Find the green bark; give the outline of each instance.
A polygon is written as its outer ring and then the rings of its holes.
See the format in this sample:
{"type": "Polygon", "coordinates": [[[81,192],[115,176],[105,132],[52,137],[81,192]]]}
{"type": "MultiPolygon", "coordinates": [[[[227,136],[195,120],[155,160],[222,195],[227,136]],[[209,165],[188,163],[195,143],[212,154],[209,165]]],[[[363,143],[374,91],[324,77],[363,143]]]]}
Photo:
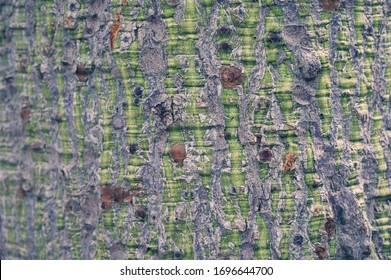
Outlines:
{"type": "Polygon", "coordinates": [[[0,259],[390,259],[391,209],[391,58],[391,6],[388,0],[365,1],[361,0],[169,0],[84,0],[0,0],[0,259]]]}

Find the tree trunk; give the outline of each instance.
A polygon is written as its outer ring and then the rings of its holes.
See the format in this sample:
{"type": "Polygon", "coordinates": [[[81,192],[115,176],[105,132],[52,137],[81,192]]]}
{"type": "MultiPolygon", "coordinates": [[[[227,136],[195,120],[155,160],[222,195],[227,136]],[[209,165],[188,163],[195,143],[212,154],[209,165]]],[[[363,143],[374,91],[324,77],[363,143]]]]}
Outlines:
{"type": "Polygon", "coordinates": [[[391,58],[391,2],[386,0],[127,0],[45,0],[1,0],[0,68],[0,259],[390,259],[391,211],[391,58]]]}

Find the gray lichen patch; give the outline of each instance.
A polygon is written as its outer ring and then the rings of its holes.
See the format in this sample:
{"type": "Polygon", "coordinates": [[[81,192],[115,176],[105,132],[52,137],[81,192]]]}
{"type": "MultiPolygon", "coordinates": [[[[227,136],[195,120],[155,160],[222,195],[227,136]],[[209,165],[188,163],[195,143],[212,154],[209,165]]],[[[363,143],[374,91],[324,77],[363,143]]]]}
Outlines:
{"type": "Polygon", "coordinates": [[[319,74],[321,69],[321,65],[320,60],[318,56],[314,50],[310,49],[304,49],[302,48],[298,53],[297,58],[298,68],[302,76],[305,80],[312,80],[316,78],[319,74]]]}
{"type": "Polygon", "coordinates": [[[164,74],[166,62],[165,57],[164,51],[160,48],[145,48],[141,51],[140,56],[140,65],[143,70],[147,75],[151,75],[164,74]]]}
{"type": "Polygon", "coordinates": [[[122,116],[118,115],[117,115],[113,117],[113,123],[114,129],[119,130],[124,128],[125,124],[125,122],[122,116]]]}
{"type": "Polygon", "coordinates": [[[172,125],[173,121],[172,108],[172,101],[170,97],[166,94],[158,90],[154,90],[152,94],[145,99],[144,104],[144,110],[150,110],[153,116],[155,122],[155,126],[156,130],[165,130],[172,125]]]}
{"type": "Polygon", "coordinates": [[[172,7],[175,7],[180,4],[182,0],[164,0],[164,2],[168,5],[172,7]]]}
{"type": "Polygon", "coordinates": [[[140,66],[143,71],[146,75],[153,75],[164,74],[166,70],[167,61],[166,54],[164,46],[168,38],[167,35],[167,31],[164,22],[160,19],[156,17],[152,17],[143,23],[138,32],[138,39],[140,47],[140,66]]]}
{"type": "Polygon", "coordinates": [[[304,25],[286,25],[283,30],[283,38],[285,42],[289,45],[294,47],[298,47],[299,46],[302,39],[308,37],[306,29],[304,25]]]}
{"type": "Polygon", "coordinates": [[[292,89],[292,100],[301,105],[309,105],[313,99],[313,98],[315,95],[315,90],[310,87],[309,87],[304,84],[295,84],[293,88],[292,89]]]}

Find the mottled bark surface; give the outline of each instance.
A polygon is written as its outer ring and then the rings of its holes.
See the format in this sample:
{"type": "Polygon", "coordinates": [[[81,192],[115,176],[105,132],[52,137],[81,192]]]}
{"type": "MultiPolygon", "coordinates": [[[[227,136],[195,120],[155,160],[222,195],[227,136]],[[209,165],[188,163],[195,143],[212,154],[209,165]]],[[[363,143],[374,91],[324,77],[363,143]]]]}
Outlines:
{"type": "Polygon", "coordinates": [[[0,0],[0,259],[391,259],[391,208],[391,2],[385,0],[96,0],[0,0]]]}

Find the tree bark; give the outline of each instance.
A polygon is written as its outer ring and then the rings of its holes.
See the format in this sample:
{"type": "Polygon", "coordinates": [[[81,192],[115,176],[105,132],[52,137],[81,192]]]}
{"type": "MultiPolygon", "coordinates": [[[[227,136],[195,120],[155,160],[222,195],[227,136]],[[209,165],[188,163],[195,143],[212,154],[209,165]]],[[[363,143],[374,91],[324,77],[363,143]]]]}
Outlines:
{"type": "Polygon", "coordinates": [[[1,13],[0,38],[0,259],[391,259],[391,210],[391,46],[391,3],[386,0],[164,0],[18,0],[0,0],[1,13]]]}

